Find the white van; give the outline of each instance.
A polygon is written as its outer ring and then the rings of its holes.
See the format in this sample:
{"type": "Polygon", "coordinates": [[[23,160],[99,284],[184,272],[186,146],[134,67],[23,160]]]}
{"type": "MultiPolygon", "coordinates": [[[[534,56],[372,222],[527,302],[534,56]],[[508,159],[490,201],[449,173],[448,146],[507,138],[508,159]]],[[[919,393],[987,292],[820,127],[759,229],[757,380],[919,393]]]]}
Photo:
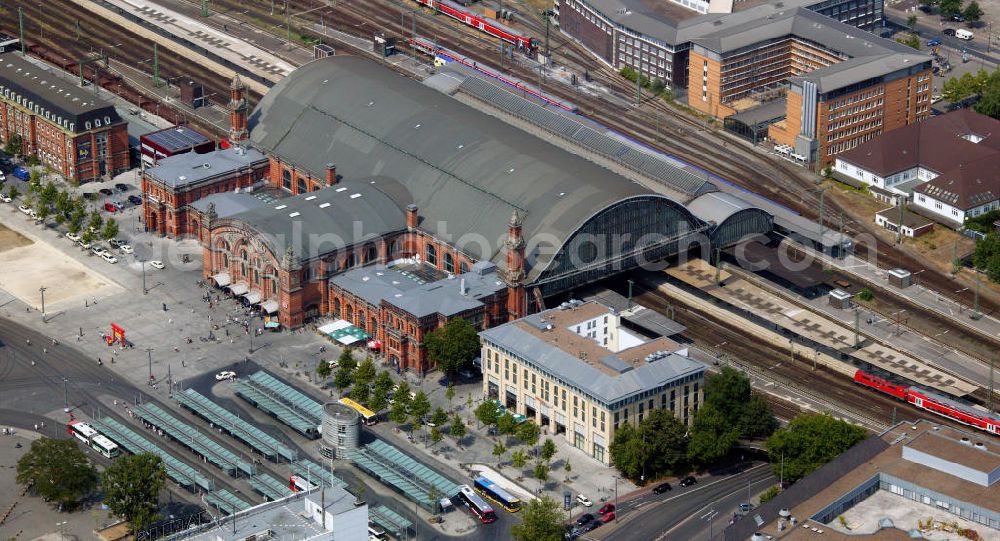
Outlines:
{"type": "Polygon", "coordinates": [[[965,29],[958,29],[955,33],[955,37],[959,39],[966,40],[973,40],[974,36],[973,32],[965,29]]]}

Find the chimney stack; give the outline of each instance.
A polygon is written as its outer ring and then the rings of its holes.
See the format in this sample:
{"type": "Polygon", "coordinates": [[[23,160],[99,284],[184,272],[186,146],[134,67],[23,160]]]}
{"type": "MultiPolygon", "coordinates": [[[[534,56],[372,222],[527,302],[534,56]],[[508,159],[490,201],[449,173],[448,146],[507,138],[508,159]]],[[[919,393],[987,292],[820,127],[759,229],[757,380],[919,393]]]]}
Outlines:
{"type": "Polygon", "coordinates": [[[408,229],[416,229],[418,225],[418,207],[412,203],[407,206],[406,211],[406,224],[408,229]]]}
{"type": "Polygon", "coordinates": [[[332,186],[338,183],[337,182],[336,165],[331,162],[326,164],[325,169],[325,180],[326,186],[332,186]]]}
{"type": "Polygon", "coordinates": [[[463,296],[467,295],[467,291],[466,286],[465,279],[464,277],[460,279],[460,292],[463,296]]]}

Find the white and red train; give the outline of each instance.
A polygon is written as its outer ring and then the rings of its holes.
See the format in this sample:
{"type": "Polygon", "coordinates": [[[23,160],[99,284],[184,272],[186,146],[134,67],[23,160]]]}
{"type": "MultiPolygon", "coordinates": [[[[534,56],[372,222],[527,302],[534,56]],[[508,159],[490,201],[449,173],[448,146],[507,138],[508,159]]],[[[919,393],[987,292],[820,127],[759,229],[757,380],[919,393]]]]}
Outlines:
{"type": "Polygon", "coordinates": [[[977,410],[969,405],[920,388],[892,383],[857,369],[853,379],[857,383],[895,397],[916,407],[992,434],[1000,436],[1000,417],[991,413],[977,410]]]}
{"type": "Polygon", "coordinates": [[[455,19],[467,25],[512,44],[531,55],[538,49],[538,40],[524,35],[520,32],[487,17],[470,11],[466,8],[450,0],[414,0],[419,4],[426,6],[455,19]]]}
{"type": "Polygon", "coordinates": [[[418,37],[406,39],[410,46],[417,50],[433,56],[439,64],[456,62],[506,84],[547,104],[555,106],[569,112],[577,113],[577,107],[573,104],[544,93],[518,79],[495,72],[467,57],[449,49],[437,45],[432,41],[424,37],[418,37]]]}

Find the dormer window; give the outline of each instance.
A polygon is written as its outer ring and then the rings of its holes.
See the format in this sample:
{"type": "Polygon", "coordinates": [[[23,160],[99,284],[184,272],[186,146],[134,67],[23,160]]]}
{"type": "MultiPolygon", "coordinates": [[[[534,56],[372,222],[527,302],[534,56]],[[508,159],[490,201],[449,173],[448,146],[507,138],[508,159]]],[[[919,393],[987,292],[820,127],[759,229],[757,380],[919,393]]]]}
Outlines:
{"type": "Polygon", "coordinates": [[[92,127],[92,125],[90,121],[86,121],[85,124],[85,128],[86,130],[90,130],[92,127]]]}

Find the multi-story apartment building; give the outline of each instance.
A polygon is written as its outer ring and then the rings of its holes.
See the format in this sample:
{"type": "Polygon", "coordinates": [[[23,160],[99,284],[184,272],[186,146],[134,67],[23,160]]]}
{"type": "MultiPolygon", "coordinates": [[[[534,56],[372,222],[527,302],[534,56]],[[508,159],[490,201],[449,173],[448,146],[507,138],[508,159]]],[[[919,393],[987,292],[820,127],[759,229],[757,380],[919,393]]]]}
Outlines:
{"type": "Polygon", "coordinates": [[[559,13],[561,29],[617,70],[628,65],[651,79],[659,79],[675,87],[687,87],[687,102],[692,108],[723,119],[758,102],[787,96],[785,119],[775,124],[769,135],[777,144],[787,145],[808,162],[829,165],[836,154],[851,148],[882,132],[925,119],[930,115],[931,58],[903,45],[868,33],[882,18],[882,2],[807,1],[789,0],[758,5],[728,13],[697,14],[689,4],[650,3],[643,0],[560,0],[559,13]]]}
{"type": "Polygon", "coordinates": [[[527,417],[556,434],[562,434],[568,442],[604,464],[610,464],[609,446],[622,423],[638,424],[651,410],[668,409],[683,423],[689,423],[703,401],[705,365],[686,357],[678,344],[664,337],[647,340],[622,327],[618,313],[596,302],[571,301],[563,306],[528,316],[481,332],[483,383],[484,396],[501,402],[510,410],[527,417]]]}
{"type": "Polygon", "coordinates": [[[111,104],[53,74],[36,64],[25,60],[20,54],[10,52],[0,55],[0,138],[4,145],[16,135],[21,139],[21,155],[36,155],[40,161],[74,182],[84,182],[114,175],[127,170],[130,164],[127,125],[111,104]]]}

